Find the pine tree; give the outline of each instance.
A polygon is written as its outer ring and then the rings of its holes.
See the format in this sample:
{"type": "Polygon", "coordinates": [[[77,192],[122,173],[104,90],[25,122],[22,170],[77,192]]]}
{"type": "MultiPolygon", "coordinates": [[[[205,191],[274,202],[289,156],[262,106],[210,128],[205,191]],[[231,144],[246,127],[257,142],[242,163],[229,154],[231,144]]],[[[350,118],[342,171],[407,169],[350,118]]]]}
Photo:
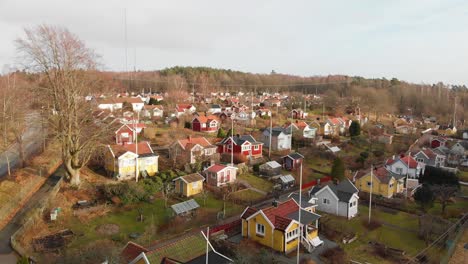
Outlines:
{"type": "Polygon", "coordinates": [[[423,184],[420,188],[417,189],[414,195],[414,200],[420,205],[421,209],[425,212],[434,205],[433,204],[433,203],[435,199],[435,195],[431,189],[427,184],[423,184]]]}
{"type": "Polygon", "coordinates": [[[336,180],[343,180],[345,177],[345,167],[344,163],[341,158],[336,158],[333,163],[331,171],[331,177],[336,180]]]}
{"type": "Polygon", "coordinates": [[[225,138],[226,136],[226,132],[222,129],[224,128],[219,128],[217,135],[217,138],[225,138]]]}
{"type": "Polygon", "coordinates": [[[361,132],[361,128],[359,122],[357,121],[352,121],[352,122],[349,128],[349,132],[351,137],[359,136],[361,132]]]}

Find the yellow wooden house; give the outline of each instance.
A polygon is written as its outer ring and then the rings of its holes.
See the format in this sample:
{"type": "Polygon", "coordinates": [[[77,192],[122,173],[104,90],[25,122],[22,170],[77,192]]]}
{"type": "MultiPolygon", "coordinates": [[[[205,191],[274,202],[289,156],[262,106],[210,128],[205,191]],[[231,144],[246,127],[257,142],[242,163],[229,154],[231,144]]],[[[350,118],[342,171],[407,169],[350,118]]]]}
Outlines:
{"type": "Polygon", "coordinates": [[[188,197],[201,193],[203,190],[203,182],[205,179],[203,176],[198,173],[195,173],[191,174],[179,177],[173,180],[175,183],[175,192],[184,196],[188,197]]]}
{"type": "Polygon", "coordinates": [[[372,185],[372,195],[380,195],[386,198],[392,198],[395,194],[404,192],[405,188],[404,184],[405,176],[393,173],[384,167],[379,167],[381,168],[376,168],[372,171],[362,171],[357,173],[355,177],[355,185],[359,190],[363,192],[370,193],[372,185]],[[371,181],[371,174],[372,176],[372,184],[371,181]]]}
{"type": "Polygon", "coordinates": [[[148,142],[141,142],[136,144],[135,143],[120,145],[108,145],[105,155],[105,168],[108,175],[114,177],[118,180],[128,180],[136,177],[136,171],[138,170],[139,177],[154,176],[158,171],[158,155],[154,153],[148,142]]]}
{"type": "Polygon", "coordinates": [[[299,242],[307,251],[311,252],[313,248],[322,245],[323,241],[318,236],[318,220],[321,216],[313,212],[311,212],[301,209],[301,217],[299,223],[299,205],[292,198],[287,201],[282,203],[274,202],[273,206],[263,209],[258,209],[251,207],[247,207],[241,215],[242,223],[242,237],[249,239],[280,252],[287,254],[297,249],[299,242]]]}

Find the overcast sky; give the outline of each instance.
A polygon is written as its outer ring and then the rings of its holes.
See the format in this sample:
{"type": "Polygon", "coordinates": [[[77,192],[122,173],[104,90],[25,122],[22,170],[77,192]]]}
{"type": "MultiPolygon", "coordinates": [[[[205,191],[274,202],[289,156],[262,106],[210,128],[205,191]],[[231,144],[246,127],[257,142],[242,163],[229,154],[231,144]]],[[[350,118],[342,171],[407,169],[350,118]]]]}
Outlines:
{"type": "Polygon", "coordinates": [[[0,0],[0,66],[15,63],[15,51],[14,40],[22,35],[23,28],[43,23],[64,26],[77,35],[100,54],[106,70],[125,70],[124,10],[127,9],[128,53],[128,68],[146,70],[160,69],[177,65],[190,66],[207,66],[261,73],[278,72],[306,76],[335,74],[358,75],[366,77],[393,77],[418,83],[430,83],[439,81],[455,84],[468,84],[468,0],[324,0],[286,1],[259,0],[213,1],[144,0],[132,1],[103,0],[0,0]]]}

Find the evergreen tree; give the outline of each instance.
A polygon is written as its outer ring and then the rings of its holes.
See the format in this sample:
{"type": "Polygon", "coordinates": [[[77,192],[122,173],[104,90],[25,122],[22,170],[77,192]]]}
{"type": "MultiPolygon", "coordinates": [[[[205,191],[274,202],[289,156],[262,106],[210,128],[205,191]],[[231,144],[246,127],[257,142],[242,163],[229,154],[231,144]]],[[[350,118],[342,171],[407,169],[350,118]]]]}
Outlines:
{"type": "Polygon", "coordinates": [[[425,212],[434,205],[433,204],[433,203],[435,199],[435,196],[433,192],[429,186],[423,183],[422,187],[418,188],[415,193],[414,196],[414,200],[420,205],[421,209],[425,212]]]}
{"type": "Polygon", "coordinates": [[[351,124],[349,128],[349,132],[351,137],[359,136],[361,132],[361,128],[359,122],[354,120],[351,124]]]}
{"type": "Polygon", "coordinates": [[[219,128],[217,135],[217,138],[224,138],[226,137],[226,133],[223,128],[219,128]]]}
{"type": "Polygon", "coordinates": [[[344,163],[341,158],[336,158],[333,163],[331,171],[331,177],[336,180],[343,180],[345,177],[345,167],[344,163]]]}
{"type": "Polygon", "coordinates": [[[227,137],[229,137],[233,135],[233,129],[229,129],[227,135],[227,137]]]}

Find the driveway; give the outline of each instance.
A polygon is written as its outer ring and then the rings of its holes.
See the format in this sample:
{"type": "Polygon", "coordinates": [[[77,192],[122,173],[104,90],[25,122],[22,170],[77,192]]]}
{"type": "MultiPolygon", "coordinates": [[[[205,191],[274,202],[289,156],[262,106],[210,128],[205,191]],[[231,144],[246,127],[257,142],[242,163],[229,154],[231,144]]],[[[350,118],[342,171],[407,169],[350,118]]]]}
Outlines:
{"type": "Polygon", "coordinates": [[[10,239],[13,234],[22,226],[26,216],[28,212],[36,207],[39,203],[57,183],[64,173],[62,166],[51,175],[41,187],[27,202],[24,206],[13,218],[0,232],[0,260],[2,256],[12,254],[13,250],[10,245],[10,239]]]}
{"type": "MultiPolygon", "coordinates": [[[[42,127],[41,117],[39,112],[33,112],[25,116],[26,131],[23,135],[23,146],[26,159],[33,154],[40,150],[42,143],[43,125],[42,127]]],[[[10,167],[15,168],[19,163],[19,151],[18,144],[14,142],[7,151],[0,153],[0,178],[6,175],[8,171],[7,160],[5,154],[7,155],[10,162],[10,167]]]]}

